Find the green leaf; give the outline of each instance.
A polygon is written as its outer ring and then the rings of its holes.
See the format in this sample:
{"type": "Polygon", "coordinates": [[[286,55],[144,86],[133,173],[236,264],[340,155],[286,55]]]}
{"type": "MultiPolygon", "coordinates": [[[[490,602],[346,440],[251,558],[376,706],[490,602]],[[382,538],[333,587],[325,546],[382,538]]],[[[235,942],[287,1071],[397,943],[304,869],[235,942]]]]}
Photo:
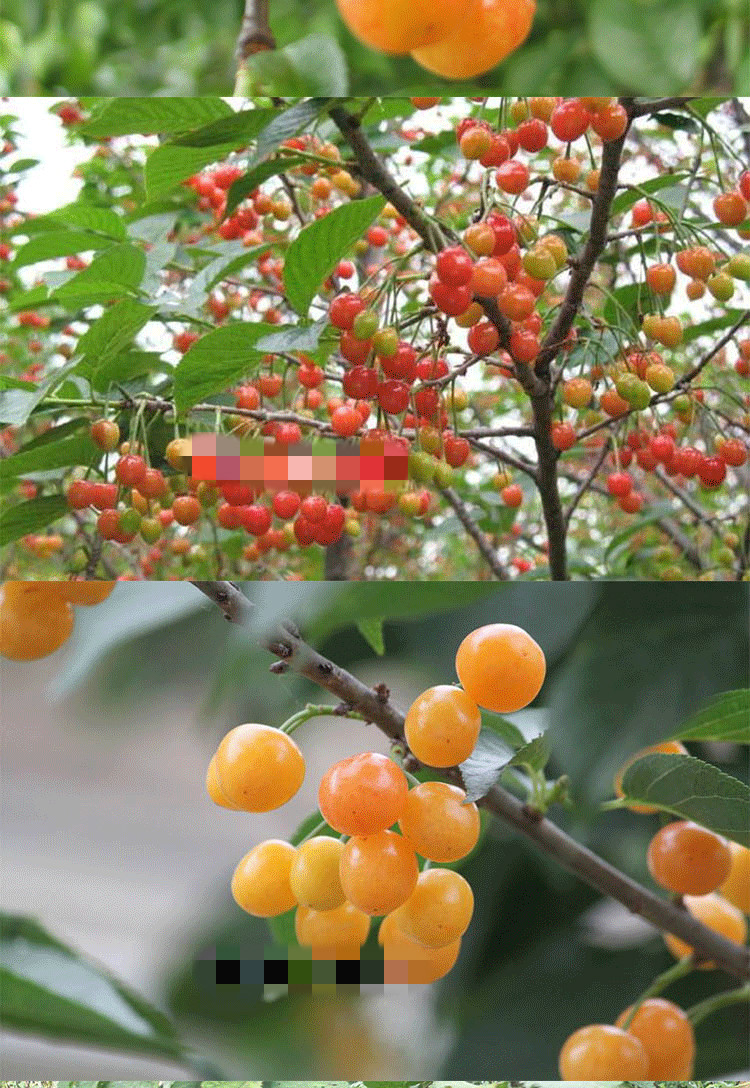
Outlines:
{"type": "Polygon", "coordinates": [[[339,45],[330,35],[315,34],[298,40],[278,50],[261,52],[250,58],[248,65],[249,76],[253,83],[261,89],[259,93],[299,97],[312,94],[343,98],[348,92],[347,60],[339,45]]]}
{"type": "Polygon", "coordinates": [[[744,311],[737,309],[724,309],[721,316],[693,324],[686,324],[683,329],[683,343],[689,343],[703,336],[724,330],[737,322],[744,316],[744,311]]]}
{"type": "Polygon", "coordinates": [[[384,655],[385,649],[383,630],[383,618],[371,618],[364,620],[357,621],[357,629],[376,654],[380,656],[384,655]]]}
{"type": "Polygon", "coordinates": [[[167,1018],[101,968],[57,940],[33,919],[6,914],[2,916],[2,934],[0,938],[0,1009],[5,1029],[32,1033],[50,1040],[70,1040],[82,1045],[113,1047],[124,1053],[150,1053],[180,1058],[184,1051],[174,1028],[167,1018]]]}
{"type": "Polygon", "coordinates": [[[496,733],[482,728],[472,755],[460,765],[461,774],[466,790],[466,801],[475,801],[485,796],[496,782],[501,772],[512,760],[514,753],[512,748],[496,733]]]}
{"type": "Polygon", "coordinates": [[[97,448],[87,434],[76,434],[63,437],[56,441],[50,441],[40,445],[34,445],[23,449],[0,462],[0,477],[12,476],[17,477],[33,472],[77,465],[88,465],[97,455],[97,448]]]}
{"type": "Polygon", "coordinates": [[[516,752],[511,760],[510,765],[525,767],[531,771],[540,771],[544,769],[550,757],[550,745],[545,735],[539,735],[524,745],[516,752]]]}
{"type": "Polygon", "coordinates": [[[66,301],[80,297],[106,299],[121,294],[123,287],[134,289],[141,283],[146,265],[146,255],[143,250],[128,244],[114,245],[93,259],[87,268],[83,269],[51,293],[51,297],[66,301]]]}
{"type": "Polygon", "coordinates": [[[66,499],[61,495],[41,497],[9,507],[0,513],[0,547],[10,543],[26,535],[47,527],[64,515],[68,509],[66,499]]]}
{"type": "Polygon", "coordinates": [[[156,148],[148,157],[145,168],[146,188],[149,200],[153,200],[184,182],[190,176],[209,164],[219,162],[231,152],[245,145],[257,136],[278,111],[271,109],[255,109],[238,113],[156,148]]]}
{"type": "Polygon", "coordinates": [[[287,140],[297,135],[319,116],[328,103],[328,98],[312,98],[301,102],[277,114],[269,124],[259,133],[253,162],[260,162],[287,140]]]}
{"type": "Polygon", "coordinates": [[[484,711],[482,714],[482,727],[488,729],[495,733],[514,751],[523,747],[526,742],[524,736],[517,727],[506,719],[496,714],[484,711]]]}
{"type": "Polygon", "coordinates": [[[231,115],[233,111],[229,105],[218,97],[207,97],[111,98],[107,100],[102,110],[78,130],[81,134],[95,139],[132,134],[149,134],[183,132],[231,115]]]}
{"type": "Polygon", "coordinates": [[[307,315],[310,305],[319,288],[341,259],[374,221],[385,206],[385,199],[379,196],[351,202],[340,206],[327,215],[305,227],[290,245],[286,256],[284,272],[285,291],[290,305],[303,316],[307,315]]]}
{"type": "Polygon", "coordinates": [[[243,200],[264,182],[269,179],[295,167],[303,164],[306,160],[298,156],[287,155],[261,163],[236,180],[231,186],[227,195],[226,216],[230,216],[243,200]]]}
{"type": "Polygon", "coordinates": [[[482,728],[477,743],[471,756],[459,766],[466,789],[467,801],[475,801],[485,796],[496,783],[503,770],[509,766],[523,766],[533,771],[540,771],[545,767],[550,755],[549,745],[545,737],[541,735],[522,745],[517,751],[501,735],[490,729],[482,728]]]}
{"type": "Polygon", "coordinates": [[[225,390],[245,374],[262,353],[257,346],[257,341],[274,330],[274,326],[262,323],[253,324],[237,323],[213,330],[194,343],[175,368],[174,394],[177,411],[182,414],[211,395],[225,390]]]}
{"type": "Polygon", "coordinates": [[[147,374],[164,367],[164,362],[158,353],[135,350],[120,352],[104,362],[93,371],[90,378],[92,386],[97,392],[106,392],[113,382],[125,383],[135,377],[147,374]]]}
{"type": "MultiPolygon", "coordinates": [[[[644,193],[650,194],[659,193],[663,190],[675,189],[679,195],[679,199],[674,202],[677,207],[684,196],[684,188],[675,184],[689,175],[683,172],[676,172],[663,174],[639,183],[638,189],[627,189],[616,197],[612,204],[612,215],[616,216],[628,210],[642,198],[644,193]]],[[[659,199],[664,199],[662,194],[659,199]]]]}
{"type": "Polygon", "coordinates": [[[669,94],[686,90],[696,72],[700,59],[701,25],[695,0],[663,0],[658,5],[638,3],[634,0],[592,0],[588,14],[588,35],[590,48],[603,69],[623,87],[636,92],[647,86],[653,95],[669,94]]]}
{"type": "MultiPolygon", "coordinates": [[[[106,236],[115,240],[124,240],[126,235],[124,219],[109,208],[91,206],[82,202],[74,202],[41,218],[49,222],[50,226],[55,227],[58,223],[63,223],[106,236]]],[[[34,222],[39,226],[39,219],[34,222]]]]}
{"type": "Polygon", "coordinates": [[[80,372],[90,376],[100,365],[121,352],[131,344],[133,338],[158,310],[155,306],[148,306],[130,299],[123,299],[104,312],[102,316],[93,323],[78,342],[78,353],[83,355],[83,361],[77,368],[80,372]]]}
{"type": "Polygon", "coordinates": [[[43,233],[33,238],[18,250],[13,263],[13,268],[19,268],[39,262],[86,251],[106,248],[111,244],[109,240],[95,234],[72,230],[43,233]]]}
{"type": "Polygon", "coordinates": [[[327,318],[311,324],[303,324],[279,329],[258,341],[257,346],[258,350],[269,353],[284,353],[296,351],[309,352],[315,351],[319,344],[320,337],[327,326],[327,318]]]}
{"type": "Polygon", "coordinates": [[[717,741],[744,744],[750,744],[750,690],[742,689],[723,693],[715,698],[710,705],[693,716],[673,735],[674,739],[698,741],[717,741]]]}
{"type": "Polygon", "coordinates": [[[746,784],[699,759],[689,756],[655,753],[638,759],[628,767],[621,782],[625,801],[650,805],[680,818],[693,821],[745,846],[750,846],[750,788],[746,784]]]}

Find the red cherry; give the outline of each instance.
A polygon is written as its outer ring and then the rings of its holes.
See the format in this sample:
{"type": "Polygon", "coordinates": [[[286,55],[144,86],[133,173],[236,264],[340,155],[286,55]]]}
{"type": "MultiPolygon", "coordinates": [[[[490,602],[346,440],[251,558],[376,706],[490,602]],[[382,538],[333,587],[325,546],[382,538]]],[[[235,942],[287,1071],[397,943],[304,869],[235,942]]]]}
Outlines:
{"type": "Polygon", "coordinates": [[[726,464],[719,455],[712,457],[703,457],[698,468],[698,475],[703,486],[707,488],[715,488],[721,485],[726,477],[726,464]]]}
{"type": "Polygon", "coordinates": [[[651,439],[650,446],[650,451],[656,461],[665,464],[671,461],[674,457],[676,448],[674,440],[667,434],[658,435],[651,439]]]}
{"type": "Polygon", "coordinates": [[[362,420],[360,415],[356,408],[346,405],[342,405],[336,408],[331,417],[331,426],[335,433],[343,437],[350,437],[357,433],[361,426],[362,420]]]}
{"type": "Polygon", "coordinates": [[[728,465],[736,467],[742,466],[745,462],[747,458],[747,449],[740,439],[732,438],[728,438],[717,444],[717,452],[719,457],[728,465]]]}
{"type": "Polygon", "coordinates": [[[136,487],[143,481],[146,471],[146,464],[143,458],[138,455],[132,454],[127,454],[119,459],[115,467],[115,474],[119,482],[125,486],[130,487],[136,487]]]}
{"type": "Polygon", "coordinates": [[[333,299],[329,308],[329,319],[334,326],[342,330],[350,330],[357,315],[366,309],[366,304],[358,295],[347,292],[333,299]]]}
{"type": "Polygon", "coordinates": [[[470,445],[467,439],[459,436],[449,435],[445,438],[444,445],[444,450],[445,458],[448,464],[455,468],[459,468],[465,464],[470,454],[470,445]]]}
{"type": "Polygon", "coordinates": [[[314,525],[302,516],[298,516],[293,524],[293,531],[298,542],[302,547],[306,547],[313,543],[315,539],[314,525]]]}
{"type": "Polygon", "coordinates": [[[263,535],[270,529],[272,522],[272,517],[270,509],[260,504],[241,506],[239,518],[240,522],[247,532],[255,536],[259,537],[263,535]]]}
{"type": "Polygon", "coordinates": [[[325,517],[328,507],[328,503],[324,496],[320,495],[311,495],[303,499],[300,506],[300,515],[307,521],[312,524],[321,523],[325,517]]]}
{"type": "Polygon", "coordinates": [[[278,492],[273,496],[272,503],[273,511],[281,519],[288,520],[295,517],[299,509],[301,501],[299,494],[292,491],[287,490],[278,492]]]}
{"type": "Polygon", "coordinates": [[[436,259],[436,271],[439,281],[443,284],[450,287],[460,287],[468,285],[471,279],[474,263],[470,255],[461,246],[452,246],[439,253],[436,259]]]}
{"type": "Polygon", "coordinates": [[[544,121],[537,118],[532,118],[521,123],[516,130],[520,147],[527,152],[534,153],[540,151],[547,145],[548,135],[548,131],[547,126],[544,121]]]}
{"type": "Polygon", "coordinates": [[[252,502],[255,496],[254,490],[247,484],[240,481],[225,481],[220,483],[219,488],[222,496],[229,505],[238,507],[252,502]]]}
{"type": "Polygon", "coordinates": [[[550,127],[555,136],[564,143],[572,142],[583,136],[589,126],[591,119],[589,112],[578,99],[567,99],[555,106],[550,119],[550,127]]]}
{"type": "Polygon", "coordinates": [[[495,174],[495,179],[498,186],[503,192],[514,195],[522,194],[528,186],[530,178],[529,169],[525,164],[514,160],[510,160],[499,167],[495,174]]]}
{"type": "Polygon", "coordinates": [[[71,509],[78,510],[86,509],[93,504],[93,486],[89,481],[83,480],[75,480],[68,487],[66,493],[66,499],[71,509]]]}
{"type": "Polygon", "coordinates": [[[434,275],[429,282],[429,293],[436,306],[444,313],[450,316],[458,316],[467,310],[472,300],[471,290],[468,285],[452,287],[445,284],[434,275]]]}
{"type": "Polygon", "coordinates": [[[618,505],[624,512],[632,514],[638,513],[642,509],[644,500],[642,494],[632,489],[629,493],[618,498],[618,505]]]}
{"type": "Polygon", "coordinates": [[[492,256],[499,257],[508,253],[516,243],[517,237],[515,225],[508,217],[497,213],[491,213],[487,218],[486,222],[492,229],[495,236],[495,245],[492,256]]]}
{"type": "Polygon", "coordinates": [[[387,380],[378,386],[377,394],[378,400],[383,410],[390,414],[399,414],[407,408],[409,401],[409,388],[405,383],[395,380],[387,380]]]}
{"type": "Polygon", "coordinates": [[[342,381],[343,389],[347,396],[357,399],[366,399],[375,395],[378,387],[378,378],[376,369],[360,365],[353,367],[344,374],[342,381]]]}
{"type": "Polygon", "coordinates": [[[607,479],[607,489],[610,495],[614,497],[621,497],[627,495],[632,491],[633,481],[629,473],[625,472],[616,472],[609,475],[607,479]]]}

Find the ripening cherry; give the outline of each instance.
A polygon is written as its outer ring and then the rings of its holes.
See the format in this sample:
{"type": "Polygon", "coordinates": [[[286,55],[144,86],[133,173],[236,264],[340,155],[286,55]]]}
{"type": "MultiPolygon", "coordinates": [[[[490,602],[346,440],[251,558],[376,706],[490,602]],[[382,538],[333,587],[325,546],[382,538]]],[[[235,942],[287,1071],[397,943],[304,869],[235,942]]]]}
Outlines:
{"type": "Polygon", "coordinates": [[[504,163],[496,170],[495,179],[498,186],[503,192],[512,195],[519,195],[527,189],[530,179],[529,169],[526,165],[516,160],[511,160],[504,163]]]}
{"type": "Polygon", "coordinates": [[[724,226],[738,227],[748,216],[748,208],[744,197],[740,192],[730,191],[718,195],[713,202],[713,206],[716,217],[724,226]]]}
{"type": "Polygon", "coordinates": [[[496,297],[507,283],[507,273],[504,266],[496,257],[486,257],[477,261],[473,268],[470,284],[471,291],[475,295],[486,298],[496,297]]]}
{"type": "Polygon", "coordinates": [[[632,1007],[622,1011],[615,1024],[640,1040],[648,1059],[648,1079],[657,1082],[689,1080],[692,1076],[695,1053],[695,1042],[694,1033],[690,1020],[683,1010],[670,1001],[657,997],[644,1000],[633,1016],[626,1030],[624,1026],[632,1011],[632,1007]]]}
{"type": "Polygon", "coordinates": [[[499,346],[500,340],[499,332],[494,324],[488,320],[483,320],[472,326],[469,330],[467,339],[469,350],[476,355],[483,356],[489,355],[496,351],[499,346]]]}
{"type": "Polygon", "coordinates": [[[513,509],[519,508],[522,504],[523,500],[523,491],[519,484],[510,484],[501,490],[500,495],[505,505],[513,509]]]}
{"type": "Polygon", "coordinates": [[[649,1069],[647,1054],[640,1040],[622,1029],[615,1026],[596,1024],[580,1028],[566,1040],[560,1052],[559,1065],[561,1079],[565,1081],[590,1081],[596,1078],[612,1081],[640,1081],[646,1079],[649,1069]]]}
{"type": "Polygon", "coordinates": [[[263,536],[270,529],[272,522],[272,515],[270,509],[260,504],[253,504],[240,507],[239,517],[240,523],[248,533],[257,537],[263,536]]]}
{"type": "Polygon", "coordinates": [[[321,813],[331,827],[343,834],[352,835],[373,835],[390,827],[397,821],[404,807],[408,791],[408,783],[402,770],[394,761],[379,753],[367,752],[339,761],[328,770],[321,780],[318,797],[321,813]]]}
{"type": "Polygon", "coordinates": [[[628,116],[625,107],[616,102],[611,102],[603,108],[592,113],[591,122],[591,127],[605,143],[619,139],[626,132],[628,125],[628,116]]]}
{"type": "Polygon", "coordinates": [[[346,844],[340,860],[340,879],[346,900],[368,915],[383,916],[396,909],[406,902],[414,890],[419,873],[419,868],[414,847],[408,839],[390,830],[382,830],[376,833],[352,836],[346,844]]]}
{"type": "Polygon", "coordinates": [[[576,441],[576,434],[575,429],[570,423],[564,422],[556,422],[552,424],[551,433],[552,444],[557,450],[562,451],[572,448],[576,441]]]}
{"type": "Polygon", "coordinates": [[[708,829],[688,821],[674,821],[661,828],[652,839],[648,849],[647,859],[649,871],[656,882],[668,890],[681,895],[705,895],[716,890],[729,875],[731,868],[731,854],[726,840],[708,829]]]}
{"type": "Polygon", "coordinates": [[[113,452],[117,447],[120,440],[120,430],[118,425],[114,420],[100,419],[91,424],[90,433],[92,439],[99,449],[106,452],[113,452]]]}
{"type": "Polygon", "coordinates": [[[564,143],[573,142],[582,136],[588,128],[591,121],[591,115],[579,99],[568,99],[557,104],[553,110],[550,119],[550,127],[555,136],[564,143]]]}
{"type": "Polygon", "coordinates": [[[533,313],[536,301],[532,292],[525,286],[515,283],[509,283],[502,291],[498,298],[498,307],[503,315],[513,321],[519,322],[525,320],[533,313]]]}
{"type": "Polygon", "coordinates": [[[666,263],[660,263],[649,267],[646,274],[646,279],[649,287],[655,294],[662,295],[669,295],[672,291],[675,285],[676,279],[676,274],[674,268],[670,265],[666,263]]]}

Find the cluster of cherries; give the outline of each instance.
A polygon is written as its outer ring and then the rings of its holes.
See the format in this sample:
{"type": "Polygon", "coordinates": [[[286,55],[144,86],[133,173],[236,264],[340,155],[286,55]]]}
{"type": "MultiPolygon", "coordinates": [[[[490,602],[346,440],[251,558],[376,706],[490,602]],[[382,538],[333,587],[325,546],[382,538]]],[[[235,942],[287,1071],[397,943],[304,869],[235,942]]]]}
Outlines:
{"type": "MultiPolygon", "coordinates": [[[[378,938],[383,948],[386,982],[430,983],[444,976],[454,966],[473,913],[474,899],[470,884],[452,866],[476,847],[481,829],[478,808],[460,787],[440,781],[410,782],[401,767],[390,757],[369,751],[335,762],[324,775],[317,790],[321,823],[295,844],[277,839],[260,842],[241,859],[232,877],[232,893],[239,906],[252,915],[269,918],[294,910],[296,939],[319,959],[358,959],[374,918],[380,918],[378,938]]],[[[491,624],[469,633],[458,648],[455,666],[462,686],[438,685],[422,693],[408,709],[403,736],[410,751],[425,767],[450,768],[470,757],[479,736],[482,707],[509,712],[527,705],[539,692],[545,676],[545,655],[528,633],[512,624],[491,624]]],[[[304,756],[288,732],[255,723],[236,726],[223,738],[209,764],[206,784],[211,800],[225,808],[263,813],[287,803],[301,787],[305,773],[304,756]]],[[[287,723],[290,731],[307,718],[303,715],[287,723]]]]}
{"type": "MultiPolygon", "coordinates": [[[[614,1024],[592,1024],[576,1030],[565,1042],[558,1057],[562,1080],[582,1081],[595,1079],[631,1081],[683,1081],[692,1078],[696,1048],[694,1026],[690,1014],[673,1002],[659,996],[647,996],[621,1013],[614,1024]]],[[[750,913],[750,850],[692,822],[678,819],[662,826],[649,843],[646,864],[655,883],[678,898],[687,911],[705,925],[733,942],[744,945],[748,931],[746,915],[750,913]]],[[[637,752],[617,774],[614,785],[617,796],[623,798],[623,775],[632,762],[650,754],[688,755],[680,741],[665,741],[637,752]]],[[[695,956],[695,951],[682,940],[668,933],[663,938],[673,957],[699,969],[709,970],[715,965],[695,956]]],[[[651,805],[628,802],[628,807],[641,814],[656,814],[659,810],[651,805]]]]}

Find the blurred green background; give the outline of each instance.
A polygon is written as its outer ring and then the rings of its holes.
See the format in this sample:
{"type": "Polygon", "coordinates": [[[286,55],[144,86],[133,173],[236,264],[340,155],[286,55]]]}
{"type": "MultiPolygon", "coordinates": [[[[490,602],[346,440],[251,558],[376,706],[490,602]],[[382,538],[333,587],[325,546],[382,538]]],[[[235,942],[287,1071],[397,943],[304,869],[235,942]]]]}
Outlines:
{"type": "MultiPolygon", "coordinates": [[[[657,95],[688,92],[750,93],[750,22],[746,0],[540,0],[532,33],[525,45],[505,63],[475,83],[463,84],[442,81],[422,70],[408,58],[391,58],[360,46],[343,27],[332,0],[271,0],[271,23],[281,51],[259,60],[259,88],[277,94],[400,94],[406,92],[536,94],[597,94],[630,93],[657,95]]],[[[32,95],[64,94],[122,96],[164,94],[231,93],[234,81],[233,53],[242,9],[240,0],[6,0],[0,18],[0,90],[6,94],[32,95]]]]}
{"type": "MultiPolygon", "coordinates": [[[[558,1048],[569,1033],[585,1023],[611,1021],[672,961],[659,936],[616,904],[605,901],[496,821],[463,870],[475,890],[477,909],[456,969],[437,986],[353,998],[297,996],[263,1004],[250,989],[196,981],[195,959],[213,948],[260,956],[269,939],[266,925],[243,914],[230,900],[229,878],[239,856],[262,838],[287,835],[314,806],[315,784],[331,761],[367,748],[388,751],[384,737],[372,726],[330,718],[308,723],[297,736],[308,763],[307,782],[288,807],[261,817],[216,809],[203,792],[204,769],[222,733],[242,720],[279,724],[305,701],[326,701],[325,693],[292,675],[270,675],[271,655],[256,648],[188,583],[120,584],[104,605],[79,611],[70,646],[35,666],[3,661],[4,833],[7,909],[39,918],[54,934],[102,962],[170,1013],[190,1043],[228,1076],[366,1078],[370,1077],[555,1078],[558,1048]]],[[[260,624],[281,616],[295,617],[308,641],[369,683],[385,682],[402,708],[429,684],[453,682],[455,649],[463,635],[484,622],[520,623],[543,646],[549,675],[533,708],[510,717],[529,738],[546,728],[554,751],[549,773],[570,775],[572,804],[550,814],[572,834],[636,878],[650,884],[644,855],[659,820],[622,811],[600,812],[617,768],[636,749],[667,736],[718,692],[748,686],[748,585],[724,584],[481,585],[469,583],[247,584],[260,624]],[[385,616],[385,656],[378,658],[355,627],[358,620],[385,616]]],[[[127,1058],[13,1036],[5,1048],[6,1076],[32,1068],[42,1076],[172,1076],[180,1071],[168,1062],[127,1058]]],[[[697,1078],[747,1074],[747,1018],[737,1005],[705,1021],[698,1030],[697,1078]]],[[[730,984],[719,972],[696,972],[667,994],[687,1007],[730,984]]],[[[745,781],[748,751],[734,745],[691,745],[691,751],[745,781]]]]}

